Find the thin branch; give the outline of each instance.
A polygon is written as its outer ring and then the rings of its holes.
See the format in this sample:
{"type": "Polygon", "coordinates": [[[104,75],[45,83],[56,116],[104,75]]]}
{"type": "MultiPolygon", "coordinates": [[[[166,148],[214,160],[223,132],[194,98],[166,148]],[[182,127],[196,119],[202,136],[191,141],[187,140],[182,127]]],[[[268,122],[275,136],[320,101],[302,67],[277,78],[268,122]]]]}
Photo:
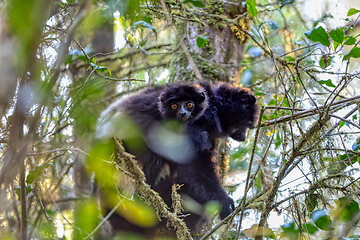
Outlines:
{"type": "MultiPolygon", "coordinates": [[[[179,43],[179,44],[188,60],[191,66],[192,67],[196,77],[199,81],[204,81],[204,80],[195,62],[189,52],[184,42],[182,37],[177,35],[177,36],[179,43]]],[[[165,4],[164,0],[160,0],[162,7],[169,25],[173,25],[171,18],[165,4]]]]}
{"type": "Polygon", "coordinates": [[[127,78],[123,79],[108,77],[109,76],[105,76],[97,72],[95,72],[95,76],[96,75],[107,80],[113,81],[117,82],[115,81],[135,81],[144,82],[146,81],[141,79],[127,78]]]}
{"type": "Polygon", "coordinates": [[[122,203],[121,199],[111,210],[101,221],[90,234],[87,234],[89,235],[83,238],[86,239],[87,239],[94,235],[103,224],[110,218],[119,207],[122,203]]]}
{"type": "MultiPolygon", "coordinates": [[[[268,126],[272,125],[276,123],[280,123],[288,121],[294,117],[299,118],[307,117],[312,115],[316,114],[318,110],[321,110],[328,106],[324,105],[317,108],[313,108],[308,110],[303,111],[293,114],[285,116],[279,118],[266,121],[262,124],[262,128],[264,126],[268,126]]],[[[360,94],[356,96],[335,102],[332,103],[332,107],[348,102],[356,100],[360,98],[360,94]]],[[[351,104],[355,104],[358,102],[355,102],[351,104]]]]}
{"type": "Polygon", "coordinates": [[[360,126],[344,118],[333,114],[329,114],[330,117],[332,117],[340,119],[340,120],[345,122],[359,129],[360,129],[360,126]]]}
{"type": "Polygon", "coordinates": [[[253,145],[248,171],[247,177],[246,180],[245,187],[242,204],[239,204],[239,205],[235,211],[240,211],[238,210],[242,209],[240,213],[240,220],[238,228],[237,236],[237,240],[239,238],[240,228],[241,230],[242,221],[244,213],[245,201],[247,194],[250,188],[249,182],[250,180],[252,166],[255,155],[255,151],[256,147],[260,132],[261,122],[262,117],[265,111],[264,107],[263,109],[262,107],[259,114],[259,120],[256,131],[255,135],[255,139],[253,145]]]}
{"type": "Polygon", "coordinates": [[[352,218],[342,229],[339,234],[337,239],[340,240],[344,239],[345,236],[348,235],[348,234],[353,227],[357,226],[358,229],[358,227],[357,225],[360,220],[360,211],[358,211],[352,218]]]}
{"type": "Polygon", "coordinates": [[[25,160],[20,167],[20,190],[21,208],[21,232],[22,238],[23,240],[27,240],[27,219],[26,202],[27,204],[26,198],[26,194],[25,175],[25,160]]]}
{"type": "Polygon", "coordinates": [[[72,224],[63,214],[59,206],[58,206],[51,193],[49,189],[48,192],[48,193],[53,203],[57,210],[65,221],[71,226],[75,229],[83,233],[86,233],[87,235],[90,233],[87,233],[81,229],[72,224]]]}
{"type": "Polygon", "coordinates": [[[310,128],[302,137],[302,138],[293,148],[291,154],[289,158],[282,168],[279,172],[274,183],[270,193],[265,204],[265,207],[261,214],[258,231],[256,235],[255,240],[261,240],[263,235],[262,231],[262,227],[264,226],[270,212],[278,190],[282,181],[286,175],[285,175],[288,169],[293,163],[298,156],[300,155],[300,151],[307,142],[310,136],[315,134],[320,131],[325,124],[330,118],[325,115],[324,117],[320,117],[310,128]]]}
{"type": "MultiPolygon", "coordinates": [[[[337,128],[340,123],[340,121],[338,122],[333,126],[332,127],[332,128],[327,131],[322,137],[328,136],[331,132],[337,128]]],[[[356,107],[354,108],[348,113],[343,117],[346,119],[349,117],[359,109],[356,107]]]]}
{"type": "Polygon", "coordinates": [[[77,15],[69,28],[67,33],[64,39],[63,39],[59,48],[58,55],[54,64],[52,68],[53,72],[52,80],[56,81],[60,72],[60,66],[64,61],[64,59],[67,53],[72,40],[74,35],[75,35],[75,31],[87,14],[91,3],[90,2],[89,0],[85,0],[81,2],[80,9],[77,15]]]}

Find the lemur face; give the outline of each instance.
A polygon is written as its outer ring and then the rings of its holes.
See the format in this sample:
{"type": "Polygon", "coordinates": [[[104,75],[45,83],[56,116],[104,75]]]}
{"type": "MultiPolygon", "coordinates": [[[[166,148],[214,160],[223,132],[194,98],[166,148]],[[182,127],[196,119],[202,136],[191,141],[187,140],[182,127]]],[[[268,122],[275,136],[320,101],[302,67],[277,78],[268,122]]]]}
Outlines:
{"type": "Polygon", "coordinates": [[[172,102],[171,107],[171,109],[176,119],[183,121],[185,121],[191,118],[192,117],[192,113],[194,109],[195,105],[192,101],[184,100],[186,101],[178,101],[172,102]]]}

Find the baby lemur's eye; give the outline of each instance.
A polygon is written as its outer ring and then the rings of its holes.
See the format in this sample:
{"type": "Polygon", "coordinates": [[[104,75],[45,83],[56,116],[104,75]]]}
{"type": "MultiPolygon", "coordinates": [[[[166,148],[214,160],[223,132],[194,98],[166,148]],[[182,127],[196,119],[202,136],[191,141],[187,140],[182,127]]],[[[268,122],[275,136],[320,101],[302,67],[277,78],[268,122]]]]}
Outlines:
{"type": "Polygon", "coordinates": [[[188,108],[193,108],[194,104],[192,102],[188,102],[187,105],[188,108]]]}
{"type": "Polygon", "coordinates": [[[176,110],[178,107],[179,106],[175,103],[174,102],[171,106],[172,109],[176,110]]]}

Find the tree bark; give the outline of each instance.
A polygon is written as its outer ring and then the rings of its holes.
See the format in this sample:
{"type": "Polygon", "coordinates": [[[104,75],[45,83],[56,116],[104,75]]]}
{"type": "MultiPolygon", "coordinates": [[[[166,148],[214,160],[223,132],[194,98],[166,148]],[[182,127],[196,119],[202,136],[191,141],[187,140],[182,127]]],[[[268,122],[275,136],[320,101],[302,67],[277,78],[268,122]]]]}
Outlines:
{"type": "MultiPolygon", "coordinates": [[[[225,23],[220,18],[237,19],[242,27],[247,28],[247,19],[240,16],[246,12],[246,10],[241,3],[222,3],[224,1],[208,0],[206,5],[203,9],[204,13],[193,12],[194,16],[198,17],[205,24],[201,25],[198,23],[182,21],[177,23],[178,29],[181,29],[181,35],[185,39],[186,44],[201,74],[205,80],[240,83],[241,66],[246,38],[237,27],[225,23]],[[197,46],[196,41],[199,36],[203,37],[207,36],[209,40],[204,47],[200,48],[197,46]]],[[[174,60],[174,64],[173,81],[190,81],[194,78],[193,69],[181,52],[174,60]]]]}

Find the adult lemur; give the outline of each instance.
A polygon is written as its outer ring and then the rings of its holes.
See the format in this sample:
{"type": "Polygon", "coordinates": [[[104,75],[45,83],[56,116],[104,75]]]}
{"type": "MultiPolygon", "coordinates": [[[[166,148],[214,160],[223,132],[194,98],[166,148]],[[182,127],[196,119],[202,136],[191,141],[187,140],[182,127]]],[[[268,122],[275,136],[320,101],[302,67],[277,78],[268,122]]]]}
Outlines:
{"type": "MultiPolygon", "coordinates": [[[[221,186],[218,174],[215,146],[216,138],[229,136],[239,141],[244,141],[247,128],[252,128],[256,124],[257,106],[255,97],[247,90],[234,87],[228,84],[219,84],[215,86],[205,83],[199,84],[171,84],[164,87],[151,87],[142,92],[131,96],[113,104],[102,114],[100,126],[100,135],[113,135],[122,126],[116,126],[117,120],[116,116],[120,113],[125,113],[139,125],[145,143],[143,148],[132,148],[129,140],[127,149],[134,154],[142,166],[148,182],[154,190],[158,191],[168,205],[171,206],[171,186],[175,183],[181,184],[180,193],[185,194],[202,204],[212,200],[218,200],[223,207],[219,217],[224,218],[234,209],[234,203],[221,186]],[[175,153],[176,157],[170,154],[173,150],[167,151],[165,147],[161,148],[166,142],[156,144],[163,134],[168,134],[158,125],[167,120],[172,119],[180,121],[185,124],[184,144],[180,144],[181,154],[175,153]],[[165,163],[171,167],[170,175],[159,179],[159,175],[165,163]]],[[[191,213],[184,218],[190,230],[195,231],[204,220],[204,216],[191,213]]],[[[122,227],[112,225],[116,230],[122,227]]]]}
{"type": "Polygon", "coordinates": [[[108,107],[101,115],[98,126],[97,135],[101,138],[117,136],[123,141],[127,150],[135,156],[142,166],[148,183],[152,185],[156,182],[159,174],[165,162],[182,163],[192,161],[195,155],[194,148],[191,143],[189,137],[181,130],[174,133],[180,126],[177,124],[171,124],[171,120],[176,120],[188,123],[195,121],[202,115],[208,106],[207,96],[204,89],[200,85],[194,84],[172,84],[164,86],[156,86],[148,87],[144,90],[138,93],[115,102],[108,107]],[[176,138],[175,141],[171,141],[171,137],[176,138]]]}

